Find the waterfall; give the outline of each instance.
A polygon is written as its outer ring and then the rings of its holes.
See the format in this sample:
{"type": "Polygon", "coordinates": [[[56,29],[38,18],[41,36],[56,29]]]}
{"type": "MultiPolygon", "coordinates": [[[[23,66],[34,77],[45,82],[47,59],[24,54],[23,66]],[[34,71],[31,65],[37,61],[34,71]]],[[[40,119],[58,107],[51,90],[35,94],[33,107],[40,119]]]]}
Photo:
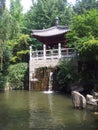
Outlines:
{"type": "Polygon", "coordinates": [[[48,94],[53,93],[52,89],[53,85],[53,72],[51,71],[49,75],[49,80],[48,91],[44,91],[44,93],[48,94]]]}
{"type": "Polygon", "coordinates": [[[51,71],[49,75],[49,82],[48,91],[52,91],[53,78],[53,72],[51,71]]]}

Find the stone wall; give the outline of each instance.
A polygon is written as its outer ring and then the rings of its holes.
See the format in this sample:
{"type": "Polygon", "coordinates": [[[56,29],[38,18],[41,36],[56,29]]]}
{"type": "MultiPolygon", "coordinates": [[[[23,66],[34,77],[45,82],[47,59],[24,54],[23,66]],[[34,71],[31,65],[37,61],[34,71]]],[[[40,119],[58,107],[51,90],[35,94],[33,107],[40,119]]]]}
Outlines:
{"type": "Polygon", "coordinates": [[[35,82],[32,82],[32,86],[33,90],[40,91],[44,91],[48,90],[49,81],[49,77],[50,71],[52,71],[53,68],[49,67],[50,68],[44,67],[40,67],[42,68],[37,68],[35,72],[35,78],[36,78],[39,80],[35,82]]]}

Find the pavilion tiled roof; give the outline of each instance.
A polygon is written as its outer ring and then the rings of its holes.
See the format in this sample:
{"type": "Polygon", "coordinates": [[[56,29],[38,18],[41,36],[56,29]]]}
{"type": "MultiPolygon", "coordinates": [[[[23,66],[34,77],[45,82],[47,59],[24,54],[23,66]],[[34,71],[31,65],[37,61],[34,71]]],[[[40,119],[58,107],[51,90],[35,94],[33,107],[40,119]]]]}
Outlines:
{"type": "Polygon", "coordinates": [[[35,36],[44,37],[49,37],[58,35],[65,34],[71,30],[67,27],[65,26],[58,26],[60,25],[56,26],[46,29],[38,30],[32,30],[31,36],[35,36]]]}
{"type": "Polygon", "coordinates": [[[63,46],[66,42],[65,34],[71,30],[67,27],[65,26],[63,26],[58,25],[50,28],[39,30],[32,30],[31,35],[31,36],[36,38],[36,39],[42,43],[48,45],[46,46],[51,46],[52,47],[56,45],[58,45],[58,43],[61,43],[63,46]]]}

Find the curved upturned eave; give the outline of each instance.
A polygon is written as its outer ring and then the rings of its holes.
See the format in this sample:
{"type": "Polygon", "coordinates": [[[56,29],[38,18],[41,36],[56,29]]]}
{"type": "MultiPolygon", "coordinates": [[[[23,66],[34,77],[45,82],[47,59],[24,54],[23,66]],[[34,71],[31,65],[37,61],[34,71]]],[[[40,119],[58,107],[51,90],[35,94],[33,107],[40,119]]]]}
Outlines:
{"type": "Polygon", "coordinates": [[[35,36],[34,34],[33,38],[34,37],[39,41],[42,43],[46,44],[47,45],[51,45],[61,43],[65,43],[65,35],[64,37],[65,34],[66,33],[63,34],[59,35],[61,34],[57,35],[56,35],[48,37],[35,36]]]}
{"type": "Polygon", "coordinates": [[[63,32],[65,33],[61,33],[53,35],[46,35],[46,36],[33,34],[31,35],[35,37],[45,38],[48,37],[46,38],[53,37],[58,37],[59,35],[63,35],[67,33],[68,32],[63,32]]]}
{"type": "Polygon", "coordinates": [[[59,35],[64,34],[65,34],[70,31],[70,29],[66,27],[59,26],[55,26],[47,29],[39,30],[32,30],[31,36],[40,37],[50,37],[59,35]]]}

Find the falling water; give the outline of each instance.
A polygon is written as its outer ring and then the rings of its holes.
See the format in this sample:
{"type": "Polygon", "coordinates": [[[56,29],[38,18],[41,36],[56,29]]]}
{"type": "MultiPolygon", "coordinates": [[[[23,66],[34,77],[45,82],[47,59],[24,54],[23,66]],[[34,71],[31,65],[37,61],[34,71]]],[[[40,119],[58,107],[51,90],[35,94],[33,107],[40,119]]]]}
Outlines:
{"type": "Polygon", "coordinates": [[[49,75],[49,80],[48,91],[44,91],[44,93],[53,93],[52,89],[53,85],[53,72],[51,71],[49,75]]]}
{"type": "Polygon", "coordinates": [[[51,71],[49,75],[49,86],[47,87],[49,87],[48,91],[52,91],[53,78],[53,72],[51,71]]]}

